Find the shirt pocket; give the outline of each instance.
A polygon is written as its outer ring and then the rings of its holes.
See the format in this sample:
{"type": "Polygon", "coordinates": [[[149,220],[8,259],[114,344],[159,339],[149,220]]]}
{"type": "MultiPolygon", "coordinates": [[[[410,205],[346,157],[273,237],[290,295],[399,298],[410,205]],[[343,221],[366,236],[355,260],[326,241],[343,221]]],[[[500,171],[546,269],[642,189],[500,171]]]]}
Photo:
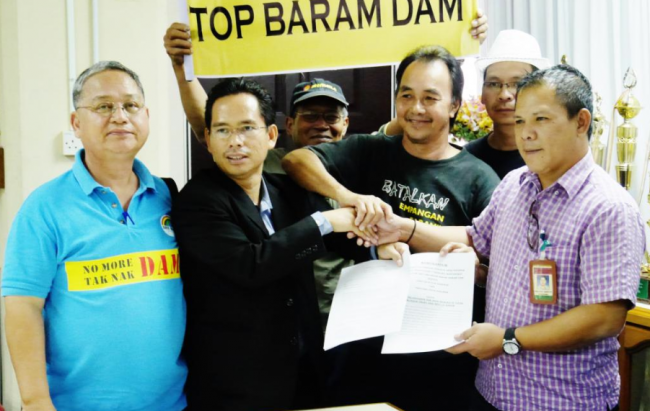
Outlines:
{"type": "Polygon", "coordinates": [[[555,261],[557,273],[556,277],[558,298],[557,305],[561,312],[563,312],[580,304],[580,278],[579,267],[580,261],[579,248],[560,244],[549,247],[546,252],[546,258],[555,261]]]}

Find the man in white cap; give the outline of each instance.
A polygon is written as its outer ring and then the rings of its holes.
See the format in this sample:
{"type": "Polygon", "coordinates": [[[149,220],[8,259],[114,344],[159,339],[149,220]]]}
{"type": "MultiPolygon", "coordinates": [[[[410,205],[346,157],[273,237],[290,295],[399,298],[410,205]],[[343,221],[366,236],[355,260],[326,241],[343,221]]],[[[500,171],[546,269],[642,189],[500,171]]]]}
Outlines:
{"type": "Polygon", "coordinates": [[[484,81],[482,91],[482,102],[486,107],[487,113],[493,121],[494,129],[488,136],[474,141],[466,145],[465,149],[492,167],[500,178],[504,177],[507,173],[517,168],[524,166],[524,162],[516,147],[515,138],[515,120],[514,115],[517,86],[518,81],[529,73],[538,69],[544,69],[550,66],[549,61],[541,56],[540,46],[535,38],[531,35],[518,30],[504,30],[499,33],[486,57],[478,59],[476,64],[478,69],[483,72],[484,81]]]}

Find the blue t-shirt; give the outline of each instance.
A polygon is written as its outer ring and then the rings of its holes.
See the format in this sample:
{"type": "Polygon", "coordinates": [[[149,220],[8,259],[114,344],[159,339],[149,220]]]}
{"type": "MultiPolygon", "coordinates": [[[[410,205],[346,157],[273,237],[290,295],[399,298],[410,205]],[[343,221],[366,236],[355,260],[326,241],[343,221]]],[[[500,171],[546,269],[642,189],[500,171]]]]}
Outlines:
{"type": "Polygon", "coordinates": [[[162,180],[152,176],[142,163],[135,159],[133,170],[139,178],[139,187],[130,202],[126,216],[115,193],[97,183],[85,167],[81,150],[71,171],[41,186],[28,197],[15,218],[8,238],[2,284],[2,296],[31,296],[45,299],[44,312],[47,372],[52,400],[58,411],[118,410],[125,411],[180,411],[186,406],[183,390],[187,374],[186,365],[180,354],[184,337],[186,310],[179,270],[177,244],[169,218],[171,203],[169,190],[162,180]]]}

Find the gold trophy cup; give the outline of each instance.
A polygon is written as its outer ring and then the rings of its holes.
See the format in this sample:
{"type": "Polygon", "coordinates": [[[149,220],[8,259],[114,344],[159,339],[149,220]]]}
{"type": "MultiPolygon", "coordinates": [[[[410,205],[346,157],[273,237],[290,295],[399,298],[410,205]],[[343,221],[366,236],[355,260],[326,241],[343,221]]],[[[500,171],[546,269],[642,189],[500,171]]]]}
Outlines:
{"type": "Polygon", "coordinates": [[[626,90],[622,93],[617,102],[615,108],[624,121],[616,130],[617,142],[617,155],[618,163],[616,166],[616,173],[618,182],[624,187],[629,190],[632,179],[633,167],[636,150],[636,145],[637,127],[629,121],[636,117],[641,109],[640,102],[632,95],[632,89],[636,86],[637,80],[634,71],[629,67],[624,78],[624,86],[626,90]]]}
{"type": "Polygon", "coordinates": [[[601,141],[601,137],[604,133],[604,129],[608,124],[601,110],[601,106],[602,98],[596,91],[595,96],[595,106],[593,122],[593,128],[590,146],[593,158],[595,163],[604,168],[605,167],[604,160],[606,145],[601,141]]]}

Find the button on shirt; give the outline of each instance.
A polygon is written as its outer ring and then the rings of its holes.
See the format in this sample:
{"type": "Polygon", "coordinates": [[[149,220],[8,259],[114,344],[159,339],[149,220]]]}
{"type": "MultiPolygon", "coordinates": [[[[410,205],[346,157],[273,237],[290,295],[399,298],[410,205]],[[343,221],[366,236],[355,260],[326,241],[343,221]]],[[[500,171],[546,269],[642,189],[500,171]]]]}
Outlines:
{"type": "MultiPolygon", "coordinates": [[[[643,224],[634,199],[597,165],[589,153],[555,182],[543,191],[537,176],[525,167],[510,173],[496,189],[489,205],[467,230],[478,252],[491,258],[487,287],[486,321],[504,328],[525,326],[549,319],[577,306],[621,300],[636,301],[640,265],[645,244],[643,224]],[[529,261],[540,258],[538,250],[530,250],[527,239],[530,205],[536,201],[535,208],[540,225],[553,245],[546,252],[546,257],[557,263],[558,301],[553,305],[535,305],[530,302],[529,261]]],[[[491,360],[481,361],[476,381],[477,388],[488,402],[503,410],[537,410],[556,409],[603,410],[618,404],[620,385],[617,359],[618,341],[612,337],[580,349],[558,353],[524,351],[514,356],[503,355],[491,360]]]]}

